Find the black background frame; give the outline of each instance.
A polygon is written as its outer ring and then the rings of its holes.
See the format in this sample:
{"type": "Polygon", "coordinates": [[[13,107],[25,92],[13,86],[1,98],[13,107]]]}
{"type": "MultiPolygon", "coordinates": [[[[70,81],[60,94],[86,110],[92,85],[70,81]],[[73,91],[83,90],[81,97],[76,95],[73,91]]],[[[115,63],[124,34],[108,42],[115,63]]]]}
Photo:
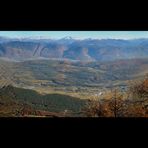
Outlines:
{"type": "MultiPolygon", "coordinates": [[[[122,8],[112,4],[106,3],[102,9],[102,6],[97,4],[92,5],[88,4],[84,11],[82,6],[76,4],[70,7],[62,7],[64,4],[62,5],[58,3],[62,8],[56,7],[56,5],[52,8],[53,4],[47,4],[43,5],[38,3],[34,5],[39,7],[32,10],[30,5],[26,4],[22,7],[13,7],[7,14],[5,10],[0,11],[1,16],[0,21],[0,30],[3,31],[26,31],[47,31],[96,31],[144,31],[148,30],[148,18],[146,10],[147,10],[146,6],[139,9],[140,5],[138,3],[137,7],[128,4],[124,4],[122,8]],[[59,10],[55,13],[55,9],[59,10]],[[107,4],[110,8],[106,7],[107,4]]],[[[102,139],[107,140],[106,137],[113,139],[114,145],[122,139],[122,142],[123,144],[125,139],[130,139],[134,134],[138,141],[144,133],[148,133],[148,119],[144,118],[0,118],[0,127],[1,135],[4,139],[8,139],[8,135],[12,138],[16,133],[17,138],[25,134],[30,137],[38,137],[45,138],[47,141],[49,137],[56,140],[56,138],[60,139],[64,137],[69,138],[71,134],[73,138],[74,136],[73,142],[79,137],[80,139],[86,137],[85,142],[91,140],[87,137],[98,140],[102,139]],[[48,137],[44,136],[48,134],[48,137]],[[76,134],[76,138],[74,135],[76,134]],[[124,137],[124,141],[122,138],[124,137]]],[[[67,142],[68,138],[64,141],[67,142]]]]}

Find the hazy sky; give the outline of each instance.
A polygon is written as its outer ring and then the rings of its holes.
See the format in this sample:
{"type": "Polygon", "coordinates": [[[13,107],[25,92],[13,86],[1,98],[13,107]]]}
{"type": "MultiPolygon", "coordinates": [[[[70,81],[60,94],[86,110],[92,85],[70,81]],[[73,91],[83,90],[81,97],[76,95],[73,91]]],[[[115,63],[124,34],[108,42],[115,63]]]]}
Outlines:
{"type": "Polygon", "coordinates": [[[71,36],[71,37],[80,39],[87,38],[108,39],[106,38],[119,39],[126,39],[143,38],[148,38],[148,31],[0,31],[0,36],[4,36],[14,38],[12,37],[17,38],[15,37],[19,38],[34,37],[51,38],[62,38],[67,36],[71,36]]]}

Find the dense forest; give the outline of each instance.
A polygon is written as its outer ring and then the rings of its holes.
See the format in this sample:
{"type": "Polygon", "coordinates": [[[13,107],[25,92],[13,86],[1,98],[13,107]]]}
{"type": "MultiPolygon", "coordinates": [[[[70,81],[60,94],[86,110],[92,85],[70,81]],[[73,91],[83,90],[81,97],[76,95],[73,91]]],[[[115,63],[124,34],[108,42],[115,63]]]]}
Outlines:
{"type": "MultiPolygon", "coordinates": [[[[67,112],[71,113],[80,112],[81,108],[85,105],[85,101],[80,99],[64,95],[55,94],[43,95],[40,94],[35,91],[21,88],[17,88],[12,86],[7,86],[0,89],[0,114],[4,115],[4,111],[3,107],[5,107],[6,111],[6,112],[11,108],[13,108],[14,112],[17,110],[19,111],[20,109],[25,108],[29,108],[33,111],[38,110],[50,112],[57,112],[61,113],[66,111],[67,112]],[[15,108],[12,107],[13,105],[15,108]]],[[[72,114],[71,116],[73,116],[72,114]]]]}

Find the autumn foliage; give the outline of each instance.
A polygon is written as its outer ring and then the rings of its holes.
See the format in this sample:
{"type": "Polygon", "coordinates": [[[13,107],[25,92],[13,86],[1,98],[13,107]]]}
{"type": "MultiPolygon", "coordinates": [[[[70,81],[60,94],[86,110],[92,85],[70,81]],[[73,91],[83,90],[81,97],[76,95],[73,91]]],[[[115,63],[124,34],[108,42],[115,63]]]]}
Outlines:
{"type": "Polygon", "coordinates": [[[132,85],[129,86],[129,90],[125,93],[123,95],[123,92],[116,88],[117,89],[112,90],[107,99],[105,97],[104,99],[98,98],[98,101],[94,100],[89,100],[84,110],[84,114],[85,113],[87,117],[148,117],[148,76],[147,76],[142,80],[141,80],[138,82],[133,82],[132,85]],[[126,99],[125,97],[126,95],[126,99]]]}

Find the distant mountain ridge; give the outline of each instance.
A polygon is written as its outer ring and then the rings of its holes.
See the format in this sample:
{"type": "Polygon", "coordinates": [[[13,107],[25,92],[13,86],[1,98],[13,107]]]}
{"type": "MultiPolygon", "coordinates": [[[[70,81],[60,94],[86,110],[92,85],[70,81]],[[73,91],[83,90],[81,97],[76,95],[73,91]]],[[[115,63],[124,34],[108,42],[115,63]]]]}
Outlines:
{"type": "Polygon", "coordinates": [[[45,58],[64,59],[75,60],[84,61],[110,61],[122,59],[146,58],[148,57],[148,39],[135,39],[131,40],[111,39],[84,39],[82,40],[74,39],[70,37],[66,37],[61,39],[53,40],[55,39],[32,39],[34,38],[28,39],[30,38],[22,39],[12,39],[1,37],[0,38],[0,57],[5,58],[16,60],[26,60],[32,58],[45,58]]]}

